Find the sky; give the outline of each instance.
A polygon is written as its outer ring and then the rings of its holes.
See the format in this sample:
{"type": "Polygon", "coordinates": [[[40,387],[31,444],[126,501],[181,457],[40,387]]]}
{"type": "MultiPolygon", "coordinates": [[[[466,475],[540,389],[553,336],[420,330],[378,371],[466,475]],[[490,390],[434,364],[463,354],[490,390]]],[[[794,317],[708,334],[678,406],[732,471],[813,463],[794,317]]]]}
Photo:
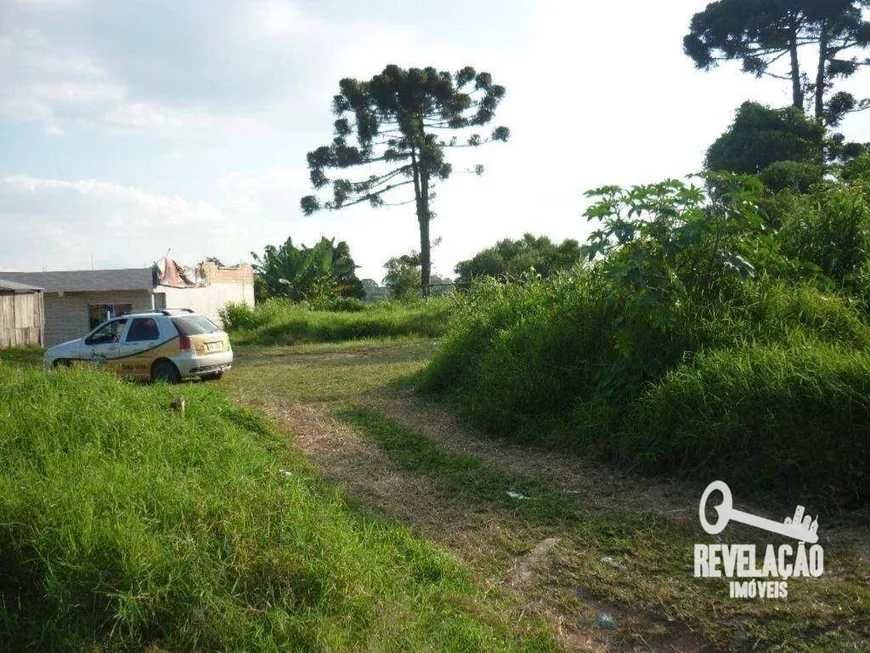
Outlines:
{"type": "MultiPolygon", "coordinates": [[[[586,190],[606,184],[632,185],[688,175],[700,169],[706,147],[728,127],[739,104],[749,99],[784,107],[790,100],[788,84],[741,74],[737,63],[699,72],[681,50],[691,15],[705,7],[705,0],[620,0],[602,3],[497,0],[421,2],[410,0],[340,0],[0,0],[0,271],[145,267],[167,253],[185,265],[214,255],[227,265],[251,260],[251,254],[288,239],[310,245],[323,236],[349,242],[361,278],[382,279],[385,260],[420,247],[413,206],[374,209],[367,205],[303,216],[298,200],[311,192],[305,154],[332,139],[331,100],[342,77],[369,78],[391,63],[453,71],[470,64],[508,89],[493,124],[511,127],[511,140],[468,151],[453,159],[457,172],[437,189],[432,227],[434,272],[452,277],[454,264],[503,238],[530,233],[583,241],[593,227],[583,216],[586,190]],[[476,162],[486,165],[482,178],[462,171],[476,162]]],[[[841,128],[853,140],[870,141],[870,114],[855,114],[841,128]]]]}

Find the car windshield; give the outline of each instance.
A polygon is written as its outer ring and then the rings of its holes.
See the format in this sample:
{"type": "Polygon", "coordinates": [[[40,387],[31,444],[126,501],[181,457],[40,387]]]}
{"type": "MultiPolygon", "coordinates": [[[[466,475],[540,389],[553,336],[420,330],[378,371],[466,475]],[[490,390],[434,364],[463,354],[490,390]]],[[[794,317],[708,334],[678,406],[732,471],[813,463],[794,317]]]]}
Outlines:
{"type": "Polygon", "coordinates": [[[85,341],[89,344],[112,343],[119,341],[119,337],[128,319],[120,319],[108,322],[91,334],[85,341]]]}
{"type": "Polygon", "coordinates": [[[170,318],[180,334],[188,336],[213,333],[221,329],[207,318],[201,315],[190,315],[188,316],[181,316],[170,318]]]}

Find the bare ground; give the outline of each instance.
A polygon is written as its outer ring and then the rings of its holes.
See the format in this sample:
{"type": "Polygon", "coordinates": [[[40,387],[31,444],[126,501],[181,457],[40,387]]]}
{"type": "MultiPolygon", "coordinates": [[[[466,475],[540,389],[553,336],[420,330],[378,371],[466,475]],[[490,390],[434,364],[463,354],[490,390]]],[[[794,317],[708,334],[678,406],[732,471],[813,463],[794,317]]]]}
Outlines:
{"type": "Polygon", "coordinates": [[[367,404],[396,422],[421,432],[444,447],[481,458],[491,466],[510,473],[529,474],[544,478],[555,486],[561,487],[566,494],[574,494],[590,507],[622,508],[627,506],[670,513],[693,515],[698,493],[689,493],[684,485],[642,479],[610,468],[603,473],[601,466],[580,457],[561,451],[543,450],[515,444],[479,434],[473,429],[463,424],[449,411],[408,393],[398,394],[379,393],[369,397],[367,404]]]}
{"type": "MultiPolygon", "coordinates": [[[[439,484],[428,477],[407,474],[375,445],[331,414],[327,406],[308,403],[268,404],[264,410],[287,430],[325,477],[343,484],[354,499],[415,529],[420,535],[450,550],[472,569],[478,581],[507,595],[506,608],[518,614],[528,612],[547,620],[559,641],[570,651],[707,651],[705,643],[680,624],[668,623],[656,615],[633,612],[602,603],[571,581],[570,569],[574,565],[577,543],[561,537],[556,530],[524,523],[508,512],[439,491],[439,484]],[[619,628],[611,631],[596,621],[607,614],[617,621],[619,628]]],[[[538,474],[597,505],[618,505],[638,496],[617,477],[605,477],[582,461],[573,459],[568,466],[558,455],[524,450],[521,457],[510,447],[469,434],[452,416],[436,408],[427,408],[411,397],[381,397],[370,404],[392,419],[424,433],[444,447],[476,456],[506,471],[538,474]]],[[[674,492],[665,485],[646,492],[642,501],[658,505],[674,492]]],[[[671,498],[666,505],[686,506],[671,498]]]]}

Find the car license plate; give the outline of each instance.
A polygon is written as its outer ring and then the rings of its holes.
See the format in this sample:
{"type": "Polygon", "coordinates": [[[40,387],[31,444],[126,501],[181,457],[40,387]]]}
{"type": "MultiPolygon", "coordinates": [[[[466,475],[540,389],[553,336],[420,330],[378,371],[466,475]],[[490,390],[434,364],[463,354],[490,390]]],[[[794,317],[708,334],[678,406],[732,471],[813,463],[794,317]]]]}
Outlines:
{"type": "Polygon", "coordinates": [[[222,342],[212,342],[206,344],[206,348],[208,352],[218,352],[222,350],[222,342]]]}

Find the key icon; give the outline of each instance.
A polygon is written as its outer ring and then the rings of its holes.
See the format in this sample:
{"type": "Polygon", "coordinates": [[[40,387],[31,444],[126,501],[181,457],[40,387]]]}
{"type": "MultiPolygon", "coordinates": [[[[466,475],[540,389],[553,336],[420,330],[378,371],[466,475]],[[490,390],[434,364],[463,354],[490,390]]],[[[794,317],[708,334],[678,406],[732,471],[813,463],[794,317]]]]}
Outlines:
{"type": "Polygon", "coordinates": [[[709,484],[702,495],[699,508],[699,516],[702,527],[708,534],[714,535],[722,532],[731,520],[803,542],[814,543],[818,541],[817,529],[818,525],[817,521],[811,521],[808,515],[801,521],[805,510],[802,506],[798,506],[795,512],[794,518],[787,517],[784,522],[778,522],[733,508],[733,497],[729,487],[725,482],[717,480],[709,484]],[[707,519],[705,509],[711,495],[715,491],[721,492],[723,499],[722,504],[713,507],[718,514],[718,519],[712,525],[707,519]]]}

